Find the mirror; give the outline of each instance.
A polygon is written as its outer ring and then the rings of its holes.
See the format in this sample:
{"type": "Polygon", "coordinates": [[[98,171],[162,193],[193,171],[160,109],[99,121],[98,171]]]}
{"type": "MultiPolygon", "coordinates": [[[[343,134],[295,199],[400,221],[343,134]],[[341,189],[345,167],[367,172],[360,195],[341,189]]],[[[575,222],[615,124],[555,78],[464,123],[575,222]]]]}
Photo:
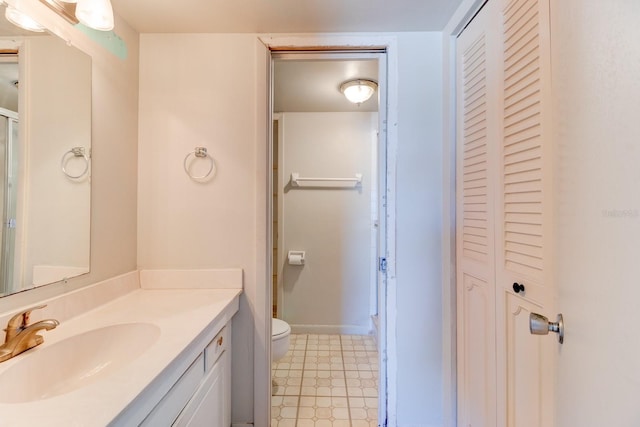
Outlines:
{"type": "Polygon", "coordinates": [[[5,20],[2,6],[0,22],[0,211],[2,215],[0,258],[0,297],[63,280],[90,272],[91,122],[91,58],[52,34],[23,31],[5,20]]]}

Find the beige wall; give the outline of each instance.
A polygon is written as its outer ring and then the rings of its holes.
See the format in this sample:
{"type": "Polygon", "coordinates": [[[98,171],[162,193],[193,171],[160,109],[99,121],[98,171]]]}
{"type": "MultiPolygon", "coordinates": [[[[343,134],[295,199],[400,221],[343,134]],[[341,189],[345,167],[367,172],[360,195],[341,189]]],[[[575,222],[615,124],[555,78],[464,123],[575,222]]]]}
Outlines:
{"type": "Polygon", "coordinates": [[[377,141],[378,113],[356,112],[335,113],[281,113],[282,139],[280,173],[282,177],[279,195],[281,199],[283,261],[279,268],[282,272],[283,299],[280,305],[284,320],[290,324],[295,332],[366,334],[371,331],[370,307],[372,264],[371,258],[372,232],[371,192],[377,179],[371,172],[372,158],[377,141]],[[350,188],[291,188],[290,177],[292,173],[299,173],[301,177],[353,177],[359,173],[363,177],[361,185],[350,188]],[[289,250],[306,250],[305,266],[289,265],[286,257],[289,250]]]}
{"type": "Polygon", "coordinates": [[[0,299],[0,311],[6,311],[25,305],[136,269],[137,156],[138,76],[138,35],[124,21],[116,20],[117,34],[125,40],[128,48],[128,56],[126,60],[119,59],[97,44],[70,30],[74,44],[92,56],[92,142],[93,154],[92,163],[91,272],[81,277],[69,280],[68,284],[60,283],[0,299]]]}
{"type": "Polygon", "coordinates": [[[255,161],[256,70],[255,35],[175,35],[143,34],[141,38],[140,81],[138,264],[140,268],[196,268],[239,267],[244,270],[244,293],[241,297],[240,311],[233,319],[233,422],[248,422],[253,420],[253,367],[255,287],[270,285],[256,282],[256,208],[255,161]],[[197,146],[206,147],[217,163],[217,174],[207,183],[193,182],[183,170],[183,158],[197,146]]]}

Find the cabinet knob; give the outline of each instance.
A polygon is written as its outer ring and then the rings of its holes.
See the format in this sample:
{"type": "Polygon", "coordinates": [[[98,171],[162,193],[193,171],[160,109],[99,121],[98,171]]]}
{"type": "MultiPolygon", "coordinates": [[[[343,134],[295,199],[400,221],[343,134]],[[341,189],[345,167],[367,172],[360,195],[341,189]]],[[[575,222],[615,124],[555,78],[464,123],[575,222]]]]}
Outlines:
{"type": "Polygon", "coordinates": [[[221,346],[223,343],[223,338],[222,336],[218,338],[217,342],[218,346],[221,346]]]}
{"type": "Polygon", "coordinates": [[[519,284],[516,282],[517,283],[513,283],[513,289],[515,293],[525,292],[525,287],[523,284],[519,284]]]}

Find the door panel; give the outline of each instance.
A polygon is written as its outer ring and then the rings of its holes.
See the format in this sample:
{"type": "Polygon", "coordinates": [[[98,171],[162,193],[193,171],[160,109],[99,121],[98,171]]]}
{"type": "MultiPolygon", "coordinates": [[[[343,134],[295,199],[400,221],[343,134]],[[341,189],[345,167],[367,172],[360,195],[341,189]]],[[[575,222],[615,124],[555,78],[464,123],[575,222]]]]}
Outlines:
{"type": "Polygon", "coordinates": [[[507,319],[506,330],[507,352],[507,425],[521,427],[542,427],[540,416],[542,412],[540,393],[540,380],[545,374],[541,358],[543,341],[550,337],[534,337],[529,334],[529,315],[533,312],[538,312],[543,308],[510,294],[506,294],[507,305],[506,310],[507,319]]]}
{"type": "Polygon", "coordinates": [[[486,391],[495,389],[495,335],[493,331],[495,327],[494,294],[493,287],[486,282],[469,275],[464,275],[464,285],[462,310],[465,314],[465,322],[463,327],[465,332],[464,339],[465,356],[464,361],[464,379],[465,425],[480,426],[490,426],[490,420],[495,418],[495,397],[486,391]]]}
{"type": "Polygon", "coordinates": [[[556,426],[604,427],[640,427],[640,309],[640,288],[636,279],[640,276],[640,202],[639,196],[640,132],[640,88],[638,77],[640,58],[640,1],[608,2],[564,0],[552,2],[554,116],[559,119],[555,127],[557,157],[556,172],[558,201],[556,239],[557,250],[556,265],[559,305],[567,321],[566,339],[558,358],[556,426]]]}
{"type": "Polygon", "coordinates": [[[497,235],[496,242],[497,316],[497,365],[502,368],[498,370],[498,424],[510,427],[552,427],[554,370],[552,358],[558,340],[553,336],[532,336],[529,331],[529,314],[536,312],[555,320],[553,271],[551,261],[553,257],[552,226],[553,222],[552,189],[552,149],[549,122],[549,97],[550,89],[548,31],[548,0],[499,0],[501,4],[501,43],[504,56],[500,76],[503,86],[501,97],[502,140],[499,158],[499,188],[496,199],[496,213],[497,235]],[[524,286],[524,291],[514,292],[515,283],[524,286]]]}
{"type": "Polygon", "coordinates": [[[535,312],[555,318],[552,259],[553,261],[552,151],[548,121],[549,73],[548,0],[489,0],[458,38],[457,77],[458,93],[457,232],[458,314],[459,426],[553,427],[553,353],[558,341],[552,336],[532,336],[529,332],[529,314],[535,312]],[[524,291],[515,292],[513,284],[524,285],[524,291]]]}
{"type": "Polygon", "coordinates": [[[491,23],[497,15],[487,12],[493,6],[490,2],[458,38],[457,75],[458,90],[457,169],[457,243],[458,365],[458,423],[464,426],[494,426],[496,421],[495,284],[495,238],[493,206],[495,202],[496,179],[492,173],[497,167],[496,157],[499,140],[498,111],[496,102],[498,90],[497,81],[487,78],[495,73],[499,64],[495,59],[497,38],[496,25],[491,23]]]}

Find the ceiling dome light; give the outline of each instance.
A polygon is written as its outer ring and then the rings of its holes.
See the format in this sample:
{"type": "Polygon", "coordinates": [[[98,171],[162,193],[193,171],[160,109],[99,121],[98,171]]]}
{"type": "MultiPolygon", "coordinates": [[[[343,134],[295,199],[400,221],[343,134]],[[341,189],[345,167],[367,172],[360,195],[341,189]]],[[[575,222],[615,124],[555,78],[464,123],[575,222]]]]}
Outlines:
{"type": "Polygon", "coordinates": [[[7,5],[5,13],[5,16],[8,21],[17,26],[26,30],[36,32],[44,32],[45,28],[37,22],[24,13],[10,5],[7,5]]]}
{"type": "Polygon", "coordinates": [[[340,85],[340,90],[349,101],[356,104],[360,104],[368,100],[375,92],[378,86],[376,82],[372,80],[362,79],[348,80],[340,85]]]}
{"type": "Polygon", "coordinates": [[[111,31],[114,27],[114,19],[112,6],[110,0],[78,0],[76,8],[76,16],[81,23],[91,28],[102,31],[111,31]]]}

